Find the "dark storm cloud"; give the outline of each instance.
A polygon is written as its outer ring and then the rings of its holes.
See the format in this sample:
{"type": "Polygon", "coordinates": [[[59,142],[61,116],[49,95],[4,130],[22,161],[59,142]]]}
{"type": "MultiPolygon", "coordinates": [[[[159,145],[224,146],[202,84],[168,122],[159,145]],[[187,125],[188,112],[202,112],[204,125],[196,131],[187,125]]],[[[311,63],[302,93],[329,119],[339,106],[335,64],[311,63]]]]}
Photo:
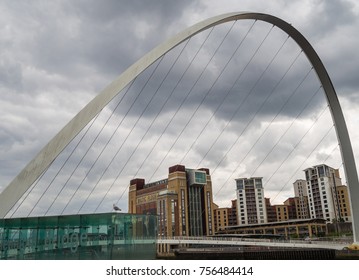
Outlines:
{"type": "Polygon", "coordinates": [[[1,116],[2,124],[7,126],[0,129],[3,147],[2,164],[1,170],[5,170],[6,158],[14,158],[16,151],[11,148],[27,144],[30,155],[22,156],[25,162],[12,168],[6,167],[14,176],[21,168],[67,121],[90,100],[90,96],[96,94],[131,64],[161,41],[166,34],[158,31],[163,26],[168,26],[183,14],[191,1],[152,1],[148,4],[141,1],[64,1],[15,2],[11,1],[2,4],[1,52],[0,57],[0,86],[4,109],[1,116]],[[51,132],[44,130],[49,125],[44,120],[50,120],[52,115],[56,116],[49,124],[51,132]],[[35,142],[22,140],[40,138],[35,142]],[[10,118],[11,114],[18,114],[18,118],[10,118]],[[12,107],[13,102],[24,105],[12,107]],[[23,129],[26,122],[30,125],[23,129]],[[24,125],[19,126],[19,119],[24,125]],[[37,126],[41,123],[42,130],[37,126]]]}
{"type": "Polygon", "coordinates": [[[357,69],[357,63],[359,60],[359,53],[352,47],[358,44],[358,38],[354,35],[357,29],[358,21],[358,14],[353,2],[346,0],[335,0],[333,1],[314,1],[313,7],[307,16],[308,20],[302,23],[302,30],[304,34],[314,47],[321,58],[333,82],[339,96],[347,97],[355,100],[359,86],[359,80],[356,75],[357,69]]]}
{"type": "Polygon", "coordinates": [[[49,73],[62,75],[75,78],[79,81],[85,78],[84,75],[111,75],[106,77],[112,79],[118,75],[141,56],[161,41],[166,34],[157,31],[163,26],[167,26],[181,16],[190,1],[152,1],[145,7],[143,1],[78,1],[74,2],[70,1],[50,2],[39,1],[31,3],[22,2],[22,4],[11,2],[6,3],[3,12],[9,14],[10,25],[13,37],[8,43],[13,49],[8,52],[24,52],[19,59],[25,58],[29,61],[22,61],[49,73]]]}
{"type": "MultiPolygon", "coordinates": [[[[204,110],[209,109],[216,113],[217,117],[229,120],[233,118],[233,114],[242,122],[248,120],[255,111],[259,118],[275,115],[280,109],[282,115],[292,116],[297,114],[297,110],[293,110],[298,104],[306,101],[319,87],[314,72],[307,74],[311,67],[303,54],[298,60],[299,48],[289,54],[281,48],[281,44],[293,45],[284,41],[286,37],[281,34],[280,40],[265,40],[266,45],[261,48],[261,41],[265,35],[255,36],[256,41],[250,40],[246,41],[244,46],[240,50],[235,50],[244,35],[235,33],[228,38],[222,41],[231,24],[221,28],[221,32],[211,34],[212,40],[208,43],[213,49],[202,48],[200,54],[204,59],[198,59],[186,74],[181,81],[182,87],[176,85],[174,97],[170,98],[178,102],[169,102],[165,110],[176,110],[183,101],[183,107],[204,110]],[[213,46],[218,46],[223,43],[218,51],[213,46]],[[289,100],[284,104],[283,95],[289,100]],[[276,56],[277,51],[281,51],[281,55],[276,56]],[[273,48],[264,52],[269,46],[273,48]],[[196,69],[192,74],[191,68],[196,69]],[[235,56],[231,56],[232,52],[235,56]]],[[[149,99],[151,94],[155,94],[159,100],[167,98],[170,90],[161,90],[156,92],[148,86],[138,101],[149,99]]],[[[268,31],[268,25],[259,25],[258,29],[264,28],[268,31]]],[[[178,80],[183,70],[177,70],[178,80]]],[[[177,84],[174,76],[172,82],[173,87],[177,84]]],[[[171,80],[167,79],[168,87],[170,89],[171,80]]],[[[150,116],[152,112],[148,111],[144,116],[150,116]]],[[[138,115],[138,110],[133,112],[138,115]]],[[[155,81],[154,77],[151,82],[155,81]]]]}
{"type": "MultiPolygon", "coordinates": [[[[271,73],[285,73],[287,65],[275,64],[269,68],[268,59],[274,56],[273,51],[261,53],[265,47],[258,51],[261,41],[257,39],[255,31],[251,34],[256,40],[249,40],[238,50],[239,44],[245,35],[231,32],[229,37],[223,38],[233,23],[217,27],[210,35],[210,39],[197,55],[192,54],[186,64],[176,63],[175,68],[170,68],[182,46],[179,46],[174,55],[170,52],[165,57],[173,56],[172,60],[167,63],[161,61],[159,68],[151,67],[136,80],[130,96],[139,94],[138,104],[143,104],[138,108],[144,108],[147,100],[152,100],[153,104],[146,108],[145,116],[150,116],[152,107],[161,102],[153,102],[153,100],[165,100],[172,95],[164,110],[176,110],[179,106],[195,110],[199,106],[204,109],[208,108],[214,111],[221,117],[229,119],[231,114],[241,102],[247,102],[244,107],[246,109],[238,111],[246,116],[245,110],[254,111],[255,107],[251,106],[252,99],[263,99],[263,95],[271,95],[276,83],[279,83],[280,75],[272,77],[271,73]],[[141,88],[143,84],[148,82],[146,89],[141,88]],[[171,69],[171,73],[167,76],[166,69],[171,69]],[[244,98],[248,95],[252,96],[251,99],[244,98]],[[148,77],[152,78],[148,81],[148,77]]],[[[279,47],[275,40],[266,44],[272,44],[277,47],[273,50],[277,52],[279,47]]],[[[287,64],[293,61],[293,54],[287,64]]],[[[133,114],[138,115],[139,111],[134,110],[133,114]]],[[[238,22],[237,27],[243,27],[238,22]]],[[[259,24],[258,31],[263,26],[259,24]]],[[[244,26],[251,25],[245,22],[244,26]]],[[[263,34],[258,38],[263,39],[263,34]]],[[[184,60],[182,55],[179,60],[184,60]]],[[[269,29],[267,24],[265,31],[269,29]]],[[[284,42],[282,37],[280,43],[284,42]]],[[[157,111],[153,110],[152,115],[157,111]]],[[[257,106],[257,101],[253,106],[257,106]]]]}

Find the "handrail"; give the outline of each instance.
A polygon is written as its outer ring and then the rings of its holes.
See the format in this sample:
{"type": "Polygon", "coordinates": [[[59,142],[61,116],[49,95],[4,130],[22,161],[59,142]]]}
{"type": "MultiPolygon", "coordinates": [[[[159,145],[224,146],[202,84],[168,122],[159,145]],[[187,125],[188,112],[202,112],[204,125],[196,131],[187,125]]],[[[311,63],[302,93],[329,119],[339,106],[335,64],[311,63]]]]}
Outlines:
{"type": "MultiPolygon", "coordinates": [[[[288,239],[289,240],[281,239],[261,239],[255,238],[227,237],[223,237],[201,236],[180,236],[166,237],[162,236],[156,239],[158,240],[171,241],[200,241],[225,241],[242,242],[265,243],[269,243],[292,244],[300,244],[304,245],[309,244],[326,245],[324,244],[331,245],[336,245],[334,244],[341,245],[350,244],[350,242],[346,242],[342,240],[335,240],[331,241],[327,240],[310,240],[288,239]]],[[[211,243],[213,242],[208,242],[211,243]]]]}

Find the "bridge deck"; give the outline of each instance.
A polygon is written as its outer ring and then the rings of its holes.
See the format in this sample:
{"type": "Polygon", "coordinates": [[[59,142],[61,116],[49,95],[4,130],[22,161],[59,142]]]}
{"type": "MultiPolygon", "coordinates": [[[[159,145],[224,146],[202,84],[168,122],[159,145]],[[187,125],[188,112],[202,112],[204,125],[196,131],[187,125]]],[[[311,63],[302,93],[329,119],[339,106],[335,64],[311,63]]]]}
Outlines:
{"type": "Polygon", "coordinates": [[[256,246],[265,247],[300,248],[308,248],[327,249],[331,249],[340,250],[344,248],[349,246],[351,244],[340,242],[319,241],[291,240],[278,240],[264,239],[242,238],[227,238],[205,237],[176,237],[172,238],[167,238],[157,239],[157,244],[168,244],[172,245],[189,244],[202,244],[213,245],[236,246],[256,246]]]}

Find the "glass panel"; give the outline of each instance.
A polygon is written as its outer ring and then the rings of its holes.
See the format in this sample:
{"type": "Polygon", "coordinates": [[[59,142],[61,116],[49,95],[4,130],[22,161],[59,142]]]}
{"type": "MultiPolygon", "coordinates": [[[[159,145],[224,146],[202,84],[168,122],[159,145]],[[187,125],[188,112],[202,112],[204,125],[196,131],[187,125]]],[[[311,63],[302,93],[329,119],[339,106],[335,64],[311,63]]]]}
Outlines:
{"type": "Polygon", "coordinates": [[[237,179],[239,180],[236,180],[237,189],[243,189],[244,187],[243,180],[241,179],[237,179]]]}
{"type": "Polygon", "coordinates": [[[262,180],[260,179],[255,179],[255,186],[258,190],[258,188],[262,188],[262,180]]]}
{"type": "Polygon", "coordinates": [[[121,213],[105,213],[101,214],[73,215],[30,218],[0,219],[0,259],[61,259],[65,260],[70,259],[155,259],[156,255],[156,248],[155,241],[157,234],[157,217],[153,215],[137,215],[121,213]]]}
{"type": "Polygon", "coordinates": [[[318,167],[319,177],[324,177],[325,175],[324,170],[324,166],[320,166],[318,167]]]}
{"type": "Polygon", "coordinates": [[[200,184],[206,184],[206,173],[200,172],[195,172],[195,183],[200,184]]]}

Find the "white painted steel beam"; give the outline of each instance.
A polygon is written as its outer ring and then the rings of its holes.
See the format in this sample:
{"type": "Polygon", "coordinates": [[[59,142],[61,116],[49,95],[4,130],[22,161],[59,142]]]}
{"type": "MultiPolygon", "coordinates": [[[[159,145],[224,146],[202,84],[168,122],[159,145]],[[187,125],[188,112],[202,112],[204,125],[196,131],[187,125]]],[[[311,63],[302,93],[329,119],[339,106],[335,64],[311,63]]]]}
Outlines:
{"type": "Polygon", "coordinates": [[[196,24],[186,29],[158,46],[144,56],[131,66],[92,100],[59,132],[17,176],[3,191],[0,195],[0,218],[4,217],[38,177],[42,174],[51,163],[81,130],[123,89],[135,78],[160,57],[187,39],[213,26],[236,20],[258,20],[270,23],[281,29],[293,38],[306,55],[313,66],[324,89],[334,122],[344,164],[344,169],[346,174],[347,182],[350,191],[353,220],[354,242],[358,242],[359,238],[359,186],[356,166],[351,144],[343,114],[334,88],[330,78],[324,66],[319,57],[313,48],[303,35],[290,24],[276,17],[267,14],[247,12],[236,12],[213,17],[196,24]]]}

